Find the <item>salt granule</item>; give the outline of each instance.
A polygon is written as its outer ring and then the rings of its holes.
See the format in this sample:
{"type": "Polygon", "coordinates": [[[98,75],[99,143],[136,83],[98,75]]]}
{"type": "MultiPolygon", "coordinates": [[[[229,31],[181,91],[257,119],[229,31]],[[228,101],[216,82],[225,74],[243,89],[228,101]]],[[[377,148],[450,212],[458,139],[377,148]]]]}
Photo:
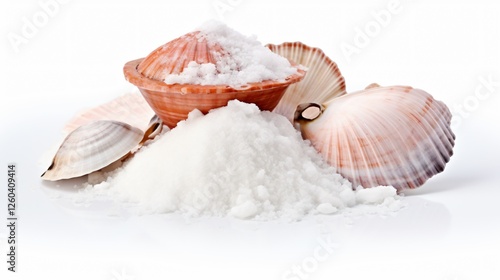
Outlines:
{"type": "Polygon", "coordinates": [[[361,203],[368,204],[378,204],[383,203],[386,198],[395,196],[397,192],[396,189],[390,186],[379,186],[379,187],[375,189],[371,188],[365,188],[367,189],[359,188],[357,191],[357,201],[361,203]]]}
{"type": "Polygon", "coordinates": [[[200,64],[194,61],[190,62],[182,72],[178,74],[172,74],[166,75],[164,82],[168,84],[188,84],[211,85],[227,85],[235,88],[239,88],[249,83],[256,83],[268,80],[283,82],[287,77],[296,73],[297,69],[291,66],[290,62],[286,59],[274,53],[269,49],[265,47],[253,37],[248,37],[241,34],[218,21],[213,20],[205,23],[195,31],[200,31],[199,36],[205,38],[209,45],[217,44],[225,51],[223,56],[216,52],[211,53],[217,60],[217,64],[209,63],[200,64]]]}
{"type": "Polygon", "coordinates": [[[400,200],[393,187],[378,187],[365,190],[353,190],[350,183],[324,162],[318,153],[302,138],[285,117],[271,112],[262,112],[253,104],[232,101],[225,107],[216,109],[205,115],[198,111],[191,112],[187,120],[179,123],[176,128],[160,136],[152,143],[135,154],[134,158],[116,171],[103,183],[87,188],[85,192],[92,192],[116,198],[120,201],[133,202],[141,213],[164,213],[177,212],[192,216],[231,216],[236,218],[266,220],[280,218],[298,220],[311,213],[331,214],[359,204],[377,204],[400,200]]]}

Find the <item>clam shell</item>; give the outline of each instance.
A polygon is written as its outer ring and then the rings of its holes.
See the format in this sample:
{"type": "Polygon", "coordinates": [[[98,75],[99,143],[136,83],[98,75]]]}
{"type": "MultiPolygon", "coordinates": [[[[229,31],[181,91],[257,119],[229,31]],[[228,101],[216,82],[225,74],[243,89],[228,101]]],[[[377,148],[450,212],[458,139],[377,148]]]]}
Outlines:
{"type": "Polygon", "coordinates": [[[112,120],[122,122],[145,131],[149,128],[151,117],[155,114],[146,101],[139,93],[130,93],[118,97],[97,107],[86,110],[78,114],[67,123],[63,129],[66,135],[70,133],[79,127],[97,120],[112,120]]]}
{"type": "Polygon", "coordinates": [[[373,84],[371,88],[334,99],[323,105],[300,105],[297,111],[296,118],[304,138],[310,140],[312,144],[337,171],[352,182],[354,186],[372,187],[380,185],[391,185],[399,190],[421,186],[426,180],[442,171],[452,155],[455,137],[450,128],[451,113],[444,103],[437,101],[429,94],[421,90],[403,86],[381,87],[373,84]],[[302,111],[313,106],[320,109],[320,115],[313,120],[307,119],[302,115],[302,111]]]}
{"type": "Polygon", "coordinates": [[[45,173],[41,176],[43,179],[52,181],[83,176],[97,170],[99,170],[124,157],[142,141],[144,137],[144,132],[139,129],[118,121],[101,120],[92,122],[81,126],[69,134],[65,139],[56,154],[51,165],[45,173]]]}
{"type": "Polygon", "coordinates": [[[149,122],[147,130],[144,133],[144,138],[142,143],[149,139],[153,139],[163,131],[163,123],[161,119],[156,115],[154,115],[149,122]]]}
{"type": "Polygon", "coordinates": [[[308,46],[300,42],[286,42],[279,45],[268,44],[267,47],[276,53],[288,59],[293,62],[307,67],[307,75],[301,82],[290,85],[278,105],[273,112],[286,116],[292,123],[295,111],[298,105],[306,102],[311,102],[321,104],[336,97],[346,94],[345,81],[337,66],[321,49],[308,46]]]}

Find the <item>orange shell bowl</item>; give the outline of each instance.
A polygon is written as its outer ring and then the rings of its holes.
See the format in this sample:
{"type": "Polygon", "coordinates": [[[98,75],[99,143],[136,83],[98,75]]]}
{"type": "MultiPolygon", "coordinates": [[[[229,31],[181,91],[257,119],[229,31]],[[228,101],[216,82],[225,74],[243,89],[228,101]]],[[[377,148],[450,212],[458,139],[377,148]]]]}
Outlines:
{"type": "Polygon", "coordinates": [[[155,113],[161,118],[164,123],[171,128],[175,127],[178,122],[187,119],[188,114],[193,110],[197,109],[206,114],[209,110],[225,106],[231,100],[238,100],[243,102],[256,104],[260,110],[272,111],[277,105],[281,99],[290,84],[301,81],[305,74],[304,70],[298,69],[296,74],[289,76],[284,82],[272,81],[265,81],[258,83],[251,83],[239,89],[235,89],[225,85],[213,85],[167,84],[162,81],[147,78],[138,72],[137,68],[143,58],[127,62],[124,67],[124,74],[127,81],[137,86],[144,97],[155,113]]]}

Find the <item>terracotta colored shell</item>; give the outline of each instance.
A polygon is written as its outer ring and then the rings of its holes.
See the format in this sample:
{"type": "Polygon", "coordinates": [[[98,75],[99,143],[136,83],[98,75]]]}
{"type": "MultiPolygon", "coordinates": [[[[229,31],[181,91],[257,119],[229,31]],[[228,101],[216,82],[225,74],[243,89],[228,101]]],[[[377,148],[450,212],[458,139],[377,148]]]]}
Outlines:
{"type": "Polygon", "coordinates": [[[286,58],[295,63],[307,67],[307,75],[303,80],[290,86],[273,112],[286,116],[293,123],[295,110],[299,104],[310,102],[321,104],[336,97],[346,94],[345,81],[337,66],[321,49],[308,46],[300,42],[286,42],[279,45],[268,44],[267,47],[276,53],[286,58]]]}
{"type": "Polygon", "coordinates": [[[426,180],[442,171],[452,155],[455,137],[450,128],[451,113],[444,103],[437,101],[429,94],[421,90],[403,86],[381,87],[375,85],[370,88],[334,99],[325,105],[309,104],[300,105],[295,116],[304,138],[310,140],[313,145],[339,173],[350,180],[354,186],[372,187],[380,185],[391,185],[398,189],[415,188],[422,185],[426,180]],[[303,111],[312,106],[320,109],[320,116],[312,120],[307,119],[302,115],[303,111]]]}
{"type": "Polygon", "coordinates": [[[144,139],[144,132],[127,124],[115,121],[102,120],[89,123],[81,126],[69,134],[63,142],[56,154],[51,165],[46,172],[41,175],[42,179],[53,181],[58,180],[79,177],[101,169],[119,160],[131,152],[144,139]]]}
{"type": "Polygon", "coordinates": [[[195,109],[207,114],[209,110],[227,105],[228,101],[235,99],[249,103],[254,103],[262,110],[272,111],[276,106],[290,84],[300,81],[305,76],[305,71],[300,69],[296,74],[287,77],[285,81],[265,81],[258,83],[252,83],[237,89],[224,85],[201,85],[179,84],[167,84],[162,81],[166,75],[179,72],[191,61],[199,63],[216,62],[213,53],[223,52],[218,45],[207,44],[206,40],[197,36],[197,32],[187,34],[170,42],[154,50],[148,57],[131,61],[125,64],[124,73],[127,80],[138,87],[150,106],[166,125],[172,128],[180,121],[186,119],[189,112],[195,109]]]}
{"type": "Polygon", "coordinates": [[[138,72],[145,77],[155,80],[163,81],[167,75],[181,73],[186,66],[192,61],[194,61],[200,64],[205,63],[211,63],[215,64],[217,61],[214,55],[215,53],[223,55],[223,51],[221,47],[217,45],[213,45],[209,46],[206,38],[199,35],[199,31],[186,34],[166,44],[161,46],[155,50],[149,55],[141,61],[137,68],[138,72]]]}

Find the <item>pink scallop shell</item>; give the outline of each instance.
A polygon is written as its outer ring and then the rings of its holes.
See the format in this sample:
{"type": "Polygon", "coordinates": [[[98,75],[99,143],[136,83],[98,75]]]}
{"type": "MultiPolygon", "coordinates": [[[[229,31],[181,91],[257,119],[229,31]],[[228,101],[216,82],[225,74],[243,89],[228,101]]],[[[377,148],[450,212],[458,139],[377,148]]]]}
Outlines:
{"type": "Polygon", "coordinates": [[[286,58],[295,63],[307,67],[307,75],[303,80],[288,87],[284,95],[273,112],[283,115],[293,122],[295,110],[299,104],[310,102],[321,104],[332,99],[346,94],[345,81],[336,63],[331,60],[321,49],[309,46],[300,42],[286,42],[279,45],[268,44],[267,47],[276,53],[286,58]]]}
{"type": "Polygon", "coordinates": [[[321,108],[322,114],[314,120],[305,119],[301,113],[308,105],[302,105],[297,114],[297,120],[304,138],[310,140],[313,145],[339,173],[350,180],[354,186],[372,187],[380,185],[391,185],[400,190],[421,186],[429,178],[443,171],[453,152],[454,141],[455,137],[450,127],[451,113],[445,104],[436,100],[425,91],[403,86],[379,87],[375,85],[370,88],[334,99],[323,105],[313,105],[321,108]]]}
{"type": "Polygon", "coordinates": [[[85,110],[79,113],[68,122],[63,129],[65,134],[69,134],[77,128],[97,120],[110,120],[122,122],[138,128],[145,132],[150,125],[150,120],[155,115],[153,111],[142,96],[138,93],[129,93],[118,97],[110,101],[96,107],[85,110]]]}

